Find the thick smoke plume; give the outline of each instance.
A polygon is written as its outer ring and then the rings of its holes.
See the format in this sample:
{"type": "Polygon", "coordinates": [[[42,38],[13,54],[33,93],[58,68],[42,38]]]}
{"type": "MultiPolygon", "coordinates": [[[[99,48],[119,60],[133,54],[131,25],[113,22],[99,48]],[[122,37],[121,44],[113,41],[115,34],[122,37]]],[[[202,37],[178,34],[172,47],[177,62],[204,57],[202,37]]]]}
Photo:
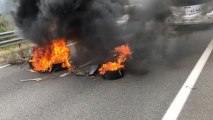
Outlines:
{"type": "Polygon", "coordinates": [[[127,4],[127,2],[123,2],[126,0],[19,0],[19,4],[17,10],[15,14],[15,18],[16,24],[21,31],[24,37],[39,45],[47,44],[54,39],[60,38],[64,38],[73,42],[77,41],[78,43],[77,49],[78,55],[82,57],[77,61],[84,61],[89,59],[93,59],[97,57],[102,57],[106,56],[106,53],[114,49],[114,47],[124,43],[120,37],[120,29],[121,28],[117,27],[116,20],[121,17],[124,11],[124,4],[127,4]]]}
{"type": "Polygon", "coordinates": [[[203,50],[199,45],[208,43],[208,41],[204,41],[200,42],[200,41],[207,36],[202,36],[203,32],[201,31],[197,31],[193,28],[185,29],[187,28],[182,27],[182,30],[177,30],[172,26],[169,25],[165,22],[167,17],[171,15],[170,11],[170,7],[177,4],[180,5],[186,5],[185,2],[188,5],[193,5],[203,3],[189,0],[189,2],[184,1],[172,0],[167,0],[163,1],[157,0],[131,0],[133,5],[135,4],[137,6],[129,8],[129,12],[130,18],[127,26],[127,30],[126,34],[129,34],[128,42],[134,53],[130,65],[127,65],[135,72],[143,72],[143,70],[152,68],[149,66],[154,66],[160,63],[160,64],[175,65],[179,61],[184,58],[192,55],[198,52],[203,50]]]}
{"type": "MultiPolygon", "coordinates": [[[[173,62],[187,55],[182,53],[186,51],[191,51],[190,54],[196,52],[196,48],[192,49],[185,46],[192,44],[193,41],[184,42],[185,38],[189,32],[184,32],[177,35],[172,34],[173,29],[165,23],[165,19],[171,14],[169,8],[173,4],[181,4],[182,1],[178,2],[178,0],[174,1],[166,0],[162,1],[158,0],[19,0],[19,5],[15,14],[16,25],[19,27],[25,37],[31,40],[38,45],[48,44],[51,40],[63,37],[67,40],[78,41],[91,55],[87,54],[85,58],[89,58],[99,56],[106,56],[106,53],[112,50],[118,45],[124,44],[128,43],[133,50],[133,57],[129,67],[138,70],[146,68],[148,65],[161,61],[173,62]],[[123,24],[118,24],[118,20],[126,14],[128,21],[123,24]]],[[[84,51],[81,48],[80,51],[84,51]]]]}
{"type": "Polygon", "coordinates": [[[122,5],[124,1],[110,0],[19,0],[19,5],[15,17],[17,26],[20,28],[25,37],[31,40],[35,43],[40,45],[47,44],[54,39],[65,37],[68,40],[76,40],[87,46],[90,46],[90,49],[94,49],[96,50],[103,49],[109,49],[113,46],[117,44],[118,39],[117,32],[118,30],[115,24],[116,19],[121,16],[123,9],[122,5]]]}

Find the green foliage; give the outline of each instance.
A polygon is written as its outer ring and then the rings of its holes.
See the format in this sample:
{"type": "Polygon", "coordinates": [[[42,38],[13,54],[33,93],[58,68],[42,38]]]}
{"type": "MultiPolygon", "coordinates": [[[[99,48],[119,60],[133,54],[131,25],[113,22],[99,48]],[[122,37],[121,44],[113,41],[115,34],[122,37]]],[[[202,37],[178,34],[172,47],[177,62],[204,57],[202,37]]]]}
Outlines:
{"type": "Polygon", "coordinates": [[[11,24],[2,16],[0,16],[0,33],[3,32],[5,32],[11,30],[11,24]]]}
{"type": "Polygon", "coordinates": [[[8,63],[13,64],[20,63],[26,60],[30,57],[31,54],[30,51],[32,48],[32,43],[30,42],[25,42],[27,43],[23,43],[20,48],[18,45],[9,46],[9,47],[0,48],[0,64],[4,63],[8,63]]]}

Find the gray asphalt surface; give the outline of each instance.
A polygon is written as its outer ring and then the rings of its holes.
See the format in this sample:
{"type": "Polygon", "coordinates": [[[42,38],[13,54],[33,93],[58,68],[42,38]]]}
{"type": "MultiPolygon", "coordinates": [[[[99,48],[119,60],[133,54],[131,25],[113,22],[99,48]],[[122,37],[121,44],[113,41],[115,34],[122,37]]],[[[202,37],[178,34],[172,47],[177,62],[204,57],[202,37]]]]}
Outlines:
{"type": "MultiPolygon", "coordinates": [[[[1,69],[0,70],[0,119],[3,120],[80,120],[160,120],[163,116],[176,95],[205,49],[212,38],[211,31],[204,31],[202,32],[192,34],[194,35],[189,35],[188,38],[193,38],[195,45],[199,45],[199,49],[196,50],[196,54],[193,54],[179,61],[173,66],[167,66],[163,64],[157,65],[147,74],[142,76],[127,74],[123,79],[115,81],[108,81],[101,78],[80,77],[72,75],[62,78],[54,77],[65,73],[62,72],[51,74],[51,76],[56,78],[49,78],[46,80],[38,82],[21,82],[20,80],[47,76],[47,74],[31,73],[27,71],[19,66],[11,66],[1,69]]],[[[212,98],[211,88],[212,82],[212,61],[213,57],[212,55],[198,83],[180,117],[181,120],[187,120],[203,118],[211,119],[212,117],[211,112],[213,108],[211,104],[212,98]]],[[[195,47],[194,45],[188,47],[195,47]]]]}
{"type": "Polygon", "coordinates": [[[213,107],[213,85],[213,54],[212,54],[206,65],[206,66],[203,71],[189,98],[179,118],[181,120],[212,120],[213,118],[213,113],[212,115],[213,107]]]}

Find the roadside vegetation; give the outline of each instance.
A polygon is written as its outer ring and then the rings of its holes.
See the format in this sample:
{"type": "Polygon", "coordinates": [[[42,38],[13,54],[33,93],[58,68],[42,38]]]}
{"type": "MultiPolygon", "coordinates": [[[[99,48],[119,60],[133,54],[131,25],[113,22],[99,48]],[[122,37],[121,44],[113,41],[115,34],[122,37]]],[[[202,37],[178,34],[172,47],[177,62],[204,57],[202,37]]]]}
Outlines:
{"type": "MultiPolygon", "coordinates": [[[[30,51],[32,47],[32,43],[31,42],[28,42],[24,43],[20,45],[15,45],[2,48],[0,48],[0,64],[7,64],[5,63],[14,64],[22,63],[26,61],[27,61],[30,55],[30,51]]],[[[13,21],[11,15],[8,15],[4,16],[0,15],[0,33],[1,33],[14,30],[14,24],[11,22],[13,21]]],[[[1,39],[0,42],[3,41],[10,39],[12,39],[13,38],[9,38],[7,39],[1,39]]]]}
{"type": "Polygon", "coordinates": [[[8,19],[10,19],[10,16],[2,16],[2,15],[0,15],[0,34],[1,32],[6,32],[11,30],[13,30],[13,27],[9,21],[8,19]],[[8,18],[8,19],[7,18],[8,18]]]}
{"type": "Polygon", "coordinates": [[[26,42],[27,43],[23,43],[21,46],[17,45],[9,46],[11,47],[0,48],[0,64],[17,64],[27,62],[31,55],[31,50],[32,46],[33,46],[31,42],[26,42]]]}

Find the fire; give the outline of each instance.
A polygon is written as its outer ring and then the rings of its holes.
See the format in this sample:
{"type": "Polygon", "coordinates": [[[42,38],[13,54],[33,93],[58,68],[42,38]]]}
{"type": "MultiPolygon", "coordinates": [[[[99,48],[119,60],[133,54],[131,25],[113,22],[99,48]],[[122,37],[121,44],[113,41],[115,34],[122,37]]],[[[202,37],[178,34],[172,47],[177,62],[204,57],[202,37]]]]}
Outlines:
{"type": "Polygon", "coordinates": [[[128,45],[121,45],[123,46],[116,47],[114,50],[115,54],[114,52],[114,57],[116,57],[116,60],[113,62],[109,62],[105,64],[103,64],[101,68],[99,70],[100,74],[103,75],[107,72],[110,71],[115,71],[120,69],[124,69],[125,68],[124,64],[127,59],[130,58],[131,58],[132,52],[128,45]]]}
{"type": "Polygon", "coordinates": [[[69,59],[70,48],[68,47],[64,39],[63,38],[61,39],[57,39],[52,41],[51,44],[41,47],[34,48],[33,53],[33,58],[29,61],[32,63],[32,67],[33,65],[35,71],[39,71],[43,72],[48,71],[52,71],[53,68],[52,68],[54,64],[62,64],[61,68],[65,68],[69,70],[72,70],[73,68],[69,59]]]}

